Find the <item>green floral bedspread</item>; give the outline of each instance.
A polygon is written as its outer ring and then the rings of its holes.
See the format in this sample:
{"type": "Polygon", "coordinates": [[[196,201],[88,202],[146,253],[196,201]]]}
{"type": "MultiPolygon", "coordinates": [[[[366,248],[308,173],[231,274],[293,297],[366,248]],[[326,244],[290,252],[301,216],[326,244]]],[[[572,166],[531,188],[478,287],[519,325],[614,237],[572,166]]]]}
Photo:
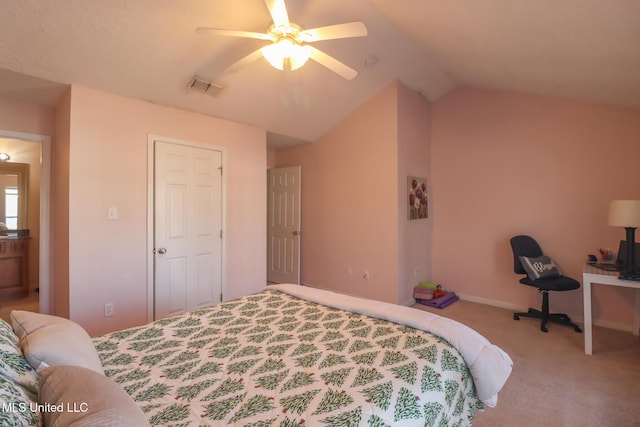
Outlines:
{"type": "Polygon", "coordinates": [[[463,426],[471,424],[475,412],[484,407],[476,396],[469,371],[458,351],[447,342],[427,332],[390,322],[327,307],[272,290],[265,291],[183,315],[157,321],[145,326],[116,332],[93,339],[107,374],[119,383],[143,410],[153,426],[178,426],[246,425],[255,426],[395,426],[416,425],[463,426]]]}

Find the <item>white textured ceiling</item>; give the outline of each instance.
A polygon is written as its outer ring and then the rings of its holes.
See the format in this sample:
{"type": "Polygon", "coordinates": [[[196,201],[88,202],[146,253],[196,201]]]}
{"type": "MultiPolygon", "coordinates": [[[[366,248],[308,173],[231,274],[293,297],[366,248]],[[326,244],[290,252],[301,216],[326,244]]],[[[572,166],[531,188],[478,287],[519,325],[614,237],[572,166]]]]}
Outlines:
{"type": "Polygon", "coordinates": [[[311,61],[298,71],[285,73],[274,69],[262,59],[233,74],[224,74],[224,69],[264,43],[257,40],[199,35],[193,29],[203,26],[265,32],[271,20],[263,0],[0,0],[0,97],[52,104],[67,84],[75,84],[245,123],[267,129],[270,147],[317,139],[395,78],[434,101],[458,85],[511,90],[621,105],[640,109],[640,0],[288,0],[289,19],[304,29],[361,19],[370,31],[367,37],[318,42],[314,45],[360,72],[354,80],[348,81],[311,61]],[[194,75],[222,82],[226,88],[219,98],[185,91],[186,85],[194,75]]]}

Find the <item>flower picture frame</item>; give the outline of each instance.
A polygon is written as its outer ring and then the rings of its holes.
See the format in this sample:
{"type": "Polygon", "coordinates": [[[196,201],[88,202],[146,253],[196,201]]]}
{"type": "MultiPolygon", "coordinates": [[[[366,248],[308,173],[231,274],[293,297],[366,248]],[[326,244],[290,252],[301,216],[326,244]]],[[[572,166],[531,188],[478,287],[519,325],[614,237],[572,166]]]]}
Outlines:
{"type": "Polygon", "coordinates": [[[407,182],[408,220],[412,220],[428,218],[427,178],[408,176],[407,182]]]}

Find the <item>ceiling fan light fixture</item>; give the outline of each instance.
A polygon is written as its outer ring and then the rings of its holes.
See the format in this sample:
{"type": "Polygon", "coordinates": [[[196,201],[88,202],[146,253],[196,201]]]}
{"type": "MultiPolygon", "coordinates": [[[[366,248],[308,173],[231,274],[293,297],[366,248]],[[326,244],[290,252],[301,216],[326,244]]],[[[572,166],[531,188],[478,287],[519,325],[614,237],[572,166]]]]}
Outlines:
{"type": "Polygon", "coordinates": [[[319,41],[367,36],[367,29],[362,21],[354,21],[308,29],[304,29],[293,23],[289,19],[284,0],[264,0],[271,16],[273,23],[265,33],[221,28],[199,27],[195,29],[199,33],[207,32],[223,36],[230,36],[272,41],[270,45],[259,48],[250,53],[227,68],[224,72],[233,73],[240,68],[257,60],[262,56],[275,68],[279,70],[295,70],[301,68],[310,59],[336,73],[347,80],[351,80],[357,76],[357,71],[319,49],[307,44],[319,41]]]}
{"type": "Polygon", "coordinates": [[[291,70],[296,70],[303,66],[307,61],[311,55],[311,48],[308,46],[295,45],[293,50],[293,54],[289,57],[289,61],[291,70]]]}
{"type": "Polygon", "coordinates": [[[266,60],[275,68],[280,70],[284,70],[285,64],[288,62],[290,66],[291,70],[295,70],[303,66],[309,58],[311,54],[311,49],[307,46],[302,46],[294,41],[286,37],[284,37],[277,41],[276,43],[263,47],[261,51],[266,60]]]}
{"type": "Polygon", "coordinates": [[[285,60],[288,47],[286,45],[285,40],[263,47],[261,51],[265,59],[275,68],[280,70],[284,70],[284,60],[285,60]]]}

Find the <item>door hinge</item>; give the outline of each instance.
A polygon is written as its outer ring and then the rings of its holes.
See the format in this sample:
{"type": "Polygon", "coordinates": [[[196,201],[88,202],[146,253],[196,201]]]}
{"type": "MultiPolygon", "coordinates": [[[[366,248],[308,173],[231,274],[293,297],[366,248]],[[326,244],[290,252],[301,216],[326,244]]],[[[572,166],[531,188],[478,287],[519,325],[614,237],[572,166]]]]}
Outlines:
{"type": "Polygon", "coordinates": [[[221,166],[217,168],[220,170],[220,173],[222,176],[223,172],[223,167],[221,166]]]}
{"type": "Polygon", "coordinates": [[[220,296],[220,300],[222,303],[223,299],[223,295],[221,291],[220,296]]]}
{"type": "Polygon", "coordinates": [[[223,237],[223,232],[224,231],[220,230],[220,239],[224,238],[223,237]]]}

